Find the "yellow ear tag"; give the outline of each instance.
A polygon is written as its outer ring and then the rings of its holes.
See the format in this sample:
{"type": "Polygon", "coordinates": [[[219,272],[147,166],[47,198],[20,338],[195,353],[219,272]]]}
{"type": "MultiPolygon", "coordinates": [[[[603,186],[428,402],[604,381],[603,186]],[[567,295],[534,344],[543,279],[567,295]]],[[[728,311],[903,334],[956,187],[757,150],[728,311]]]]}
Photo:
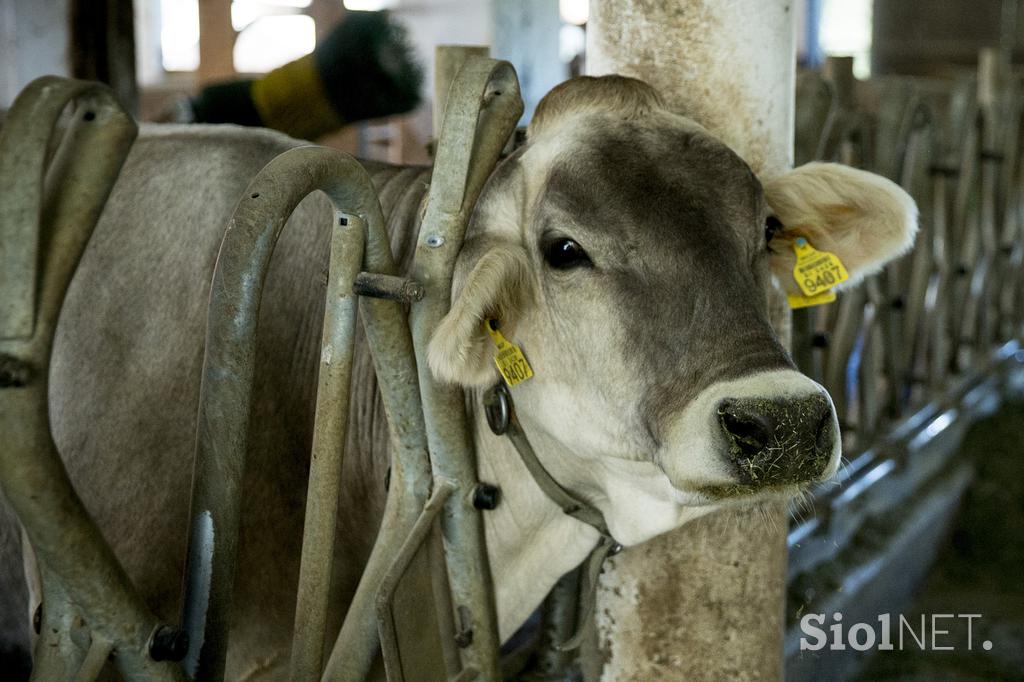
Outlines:
{"type": "Polygon", "coordinates": [[[489,334],[496,347],[494,361],[505,382],[511,387],[523,382],[532,377],[533,371],[519,346],[507,340],[499,330],[492,327],[493,321],[485,320],[484,327],[489,334]]]}
{"type": "Polygon", "coordinates": [[[835,291],[827,290],[819,294],[810,297],[799,294],[787,294],[788,303],[791,308],[796,309],[825,304],[835,301],[837,297],[835,291]]]}
{"type": "MultiPolygon", "coordinates": [[[[796,239],[793,246],[796,257],[796,264],[793,271],[795,280],[806,297],[811,298],[830,291],[835,286],[849,279],[849,274],[837,256],[829,252],[815,250],[805,238],[801,237],[796,239]]],[[[829,302],[835,298],[834,293],[831,299],[820,301],[824,303],[829,302]]],[[[817,301],[805,305],[818,305],[817,301]]]]}

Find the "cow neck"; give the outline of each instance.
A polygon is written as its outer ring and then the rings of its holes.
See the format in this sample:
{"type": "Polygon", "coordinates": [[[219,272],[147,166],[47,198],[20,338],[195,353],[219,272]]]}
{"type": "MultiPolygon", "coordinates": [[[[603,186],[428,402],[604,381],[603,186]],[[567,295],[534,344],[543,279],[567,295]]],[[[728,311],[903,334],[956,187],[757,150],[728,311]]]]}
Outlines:
{"type": "Polygon", "coordinates": [[[599,539],[590,551],[585,563],[580,589],[581,615],[576,633],[558,647],[561,651],[577,648],[582,640],[584,626],[589,620],[595,608],[597,582],[604,560],[622,549],[622,545],[612,537],[601,511],[572,493],[561,485],[542,464],[517,418],[510,392],[506,384],[501,382],[485,392],[483,399],[483,405],[489,427],[494,435],[505,436],[518,455],[520,461],[529,473],[537,489],[560,509],[563,514],[589,526],[597,531],[599,539]]]}

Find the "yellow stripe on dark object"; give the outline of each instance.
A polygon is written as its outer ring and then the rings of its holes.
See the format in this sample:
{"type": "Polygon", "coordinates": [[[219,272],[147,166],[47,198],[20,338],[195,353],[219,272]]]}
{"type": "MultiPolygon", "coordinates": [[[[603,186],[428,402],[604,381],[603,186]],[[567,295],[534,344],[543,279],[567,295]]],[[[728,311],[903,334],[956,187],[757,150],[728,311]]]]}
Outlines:
{"type": "Polygon", "coordinates": [[[266,126],[283,132],[295,138],[312,140],[340,128],[344,123],[326,97],[322,81],[312,53],[276,69],[253,83],[251,95],[256,108],[266,126]]]}

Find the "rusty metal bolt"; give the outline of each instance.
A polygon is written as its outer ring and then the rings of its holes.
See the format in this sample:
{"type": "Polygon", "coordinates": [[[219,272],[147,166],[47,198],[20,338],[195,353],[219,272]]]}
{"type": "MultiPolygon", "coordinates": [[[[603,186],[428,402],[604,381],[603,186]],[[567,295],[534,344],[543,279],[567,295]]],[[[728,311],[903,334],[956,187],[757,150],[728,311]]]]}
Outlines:
{"type": "Polygon", "coordinates": [[[187,632],[167,625],[162,625],[154,632],[149,645],[149,654],[153,661],[182,661],[187,654],[189,646],[189,636],[187,632]]]}
{"type": "Polygon", "coordinates": [[[472,501],[475,508],[481,510],[494,510],[500,504],[501,492],[499,487],[485,483],[480,483],[474,488],[472,501]]]}
{"type": "Polygon", "coordinates": [[[27,363],[17,358],[7,355],[0,355],[0,388],[16,388],[26,386],[30,381],[32,377],[32,367],[27,363]]]}
{"type": "Polygon", "coordinates": [[[376,273],[361,272],[356,276],[353,286],[353,291],[358,295],[410,303],[421,301],[425,294],[425,288],[417,282],[406,278],[376,273]]]}

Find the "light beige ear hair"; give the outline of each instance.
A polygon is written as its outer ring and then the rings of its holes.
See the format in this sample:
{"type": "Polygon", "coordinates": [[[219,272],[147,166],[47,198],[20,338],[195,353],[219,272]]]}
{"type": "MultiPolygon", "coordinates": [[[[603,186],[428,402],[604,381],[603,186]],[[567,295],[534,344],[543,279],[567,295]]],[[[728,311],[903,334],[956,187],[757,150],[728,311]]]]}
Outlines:
{"type": "Polygon", "coordinates": [[[809,163],[764,183],[765,196],[770,207],[784,228],[772,239],[772,270],[789,291],[797,290],[792,274],[795,260],[792,244],[797,237],[804,236],[817,250],[834,252],[841,260],[850,274],[850,280],[842,286],[849,287],[877,271],[887,262],[905,253],[912,247],[918,226],[918,211],[914,200],[900,187],[882,176],[833,163],[809,163]]]}
{"type": "Polygon", "coordinates": [[[428,364],[438,380],[470,387],[486,387],[497,380],[498,372],[492,360],[494,351],[490,338],[483,328],[485,320],[495,319],[502,323],[502,331],[507,336],[511,336],[519,312],[532,297],[526,253],[519,245],[502,244],[488,248],[475,264],[461,287],[456,287],[451,309],[439,325],[428,346],[428,364]]]}

